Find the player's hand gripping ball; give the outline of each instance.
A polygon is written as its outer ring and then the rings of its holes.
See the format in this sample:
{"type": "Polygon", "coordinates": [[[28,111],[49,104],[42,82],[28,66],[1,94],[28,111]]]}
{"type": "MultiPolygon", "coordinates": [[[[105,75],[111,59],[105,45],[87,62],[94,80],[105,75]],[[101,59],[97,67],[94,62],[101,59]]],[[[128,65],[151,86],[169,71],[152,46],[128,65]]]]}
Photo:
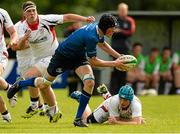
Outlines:
{"type": "Polygon", "coordinates": [[[134,56],[130,55],[122,55],[124,56],[120,56],[118,59],[118,60],[127,66],[126,70],[123,69],[119,67],[116,67],[117,70],[124,71],[128,71],[136,67],[137,63],[137,60],[134,56]]]}

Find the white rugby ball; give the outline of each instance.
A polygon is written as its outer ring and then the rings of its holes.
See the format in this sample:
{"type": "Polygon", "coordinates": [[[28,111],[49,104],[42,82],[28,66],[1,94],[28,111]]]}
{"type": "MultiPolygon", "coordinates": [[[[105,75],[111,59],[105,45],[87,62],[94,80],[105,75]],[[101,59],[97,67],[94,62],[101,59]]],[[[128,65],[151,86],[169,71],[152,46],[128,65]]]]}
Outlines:
{"type": "Polygon", "coordinates": [[[124,71],[128,71],[134,68],[134,66],[135,68],[137,64],[137,60],[134,56],[130,55],[124,55],[118,58],[122,63],[123,63],[128,66],[128,70],[123,70],[117,67],[116,68],[117,70],[124,71]]]}

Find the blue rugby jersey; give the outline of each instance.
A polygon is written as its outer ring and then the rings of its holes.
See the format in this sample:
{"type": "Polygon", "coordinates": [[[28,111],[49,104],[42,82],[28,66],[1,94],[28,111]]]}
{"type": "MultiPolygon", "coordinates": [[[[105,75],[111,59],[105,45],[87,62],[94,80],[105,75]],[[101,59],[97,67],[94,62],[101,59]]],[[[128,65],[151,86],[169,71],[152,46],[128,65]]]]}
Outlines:
{"type": "Polygon", "coordinates": [[[61,43],[59,45],[56,51],[64,56],[68,58],[75,59],[76,57],[76,59],[87,56],[91,58],[92,57],[96,56],[96,52],[97,53],[96,47],[99,42],[102,43],[104,42],[104,36],[102,37],[99,36],[97,32],[97,27],[98,27],[97,23],[93,23],[86,25],[79,29],[74,32],[65,40],[61,43]]]}

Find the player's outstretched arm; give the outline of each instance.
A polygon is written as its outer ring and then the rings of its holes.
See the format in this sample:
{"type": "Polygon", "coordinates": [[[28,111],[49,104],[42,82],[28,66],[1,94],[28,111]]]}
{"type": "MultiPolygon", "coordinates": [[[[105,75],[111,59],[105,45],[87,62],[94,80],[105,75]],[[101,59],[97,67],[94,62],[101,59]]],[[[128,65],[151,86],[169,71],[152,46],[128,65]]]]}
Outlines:
{"type": "Polygon", "coordinates": [[[63,17],[63,22],[76,22],[80,21],[81,22],[85,22],[90,23],[95,21],[95,18],[92,16],[85,17],[80,15],[74,14],[64,14],[63,17]]]}
{"type": "Polygon", "coordinates": [[[117,58],[121,56],[121,54],[120,54],[113,49],[107,42],[103,42],[105,43],[99,43],[98,46],[104,51],[115,58],[117,58]]]}
{"type": "Polygon", "coordinates": [[[110,124],[114,124],[127,125],[136,125],[145,124],[145,122],[143,118],[141,117],[136,117],[131,120],[126,120],[128,121],[121,120],[118,118],[112,116],[108,118],[109,125],[110,124]]]}

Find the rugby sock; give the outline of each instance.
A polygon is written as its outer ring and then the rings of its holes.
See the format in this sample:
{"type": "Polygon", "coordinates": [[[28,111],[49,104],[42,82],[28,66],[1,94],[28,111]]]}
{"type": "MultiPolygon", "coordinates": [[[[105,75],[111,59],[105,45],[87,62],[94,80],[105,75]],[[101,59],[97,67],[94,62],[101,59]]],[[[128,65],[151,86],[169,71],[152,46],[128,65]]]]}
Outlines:
{"type": "Polygon", "coordinates": [[[49,107],[49,112],[50,116],[53,116],[58,113],[59,109],[57,105],[49,107]]]}
{"type": "Polygon", "coordinates": [[[11,120],[11,116],[9,112],[7,111],[6,111],[2,113],[2,117],[7,120],[9,120],[7,121],[11,120]]]}
{"type": "Polygon", "coordinates": [[[137,84],[137,92],[136,90],[138,96],[139,95],[142,93],[142,92],[144,88],[145,84],[143,81],[139,81],[137,84]]]}
{"type": "Polygon", "coordinates": [[[166,82],[165,85],[164,95],[165,93],[166,95],[169,94],[170,90],[171,90],[172,84],[171,82],[166,82]]]}
{"type": "Polygon", "coordinates": [[[76,116],[76,119],[82,118],[82,116],[87,105],[91,96],[92,95],[83,90],[81,96],[80,95],[79,105],[76,116]]]}
{"type": "Polygon", "coordinates": [[[7,115],[8,113],[7,109],[5,112],[1,113],[3,115],[7,115]]]}
{"type": "Polygon", "coordinates": [[[39,97],[35,98],[31,98],[33,97],[29,98],[31,99],[30,105],[32,109],[37,109],[38,107],[38,105],[39,101],[38,103],[39,97]]]}
{"type": "Polygon", "coordinates": [[[19,83],[19,87],[22,88],[22,87],[26,87],[30,86],[35,87],[35,82],[34,84],[36,77],[34,77],[32,78],[20,81],[19,83]]]}

